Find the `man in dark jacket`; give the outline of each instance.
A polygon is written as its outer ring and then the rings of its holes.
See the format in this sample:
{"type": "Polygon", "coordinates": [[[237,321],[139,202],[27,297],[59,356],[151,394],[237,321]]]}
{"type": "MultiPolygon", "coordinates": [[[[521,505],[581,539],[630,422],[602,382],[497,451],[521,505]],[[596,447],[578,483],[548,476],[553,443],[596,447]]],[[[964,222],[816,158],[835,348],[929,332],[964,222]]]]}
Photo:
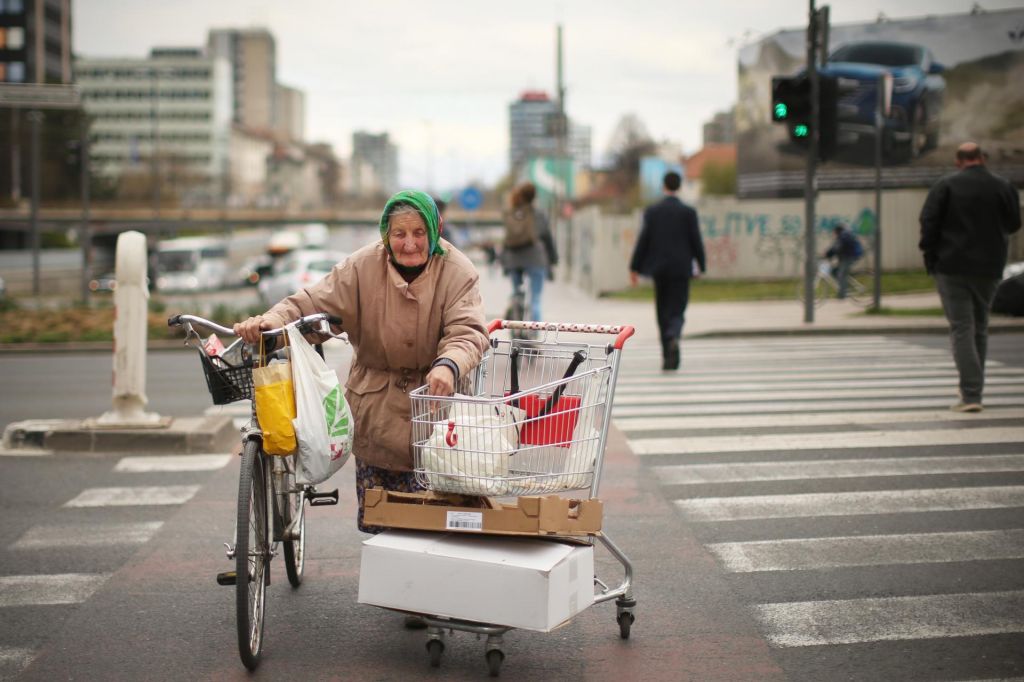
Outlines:
{"type": "Polygon", "coordinates": [[[921,234],[919,246],[923,253],[926,269],[934,276],[951,332],[952,351],[959,375],[960,399],[951,409],[960,412],[981,412],[989,311],[1007,259],[1009,235],[1021,227],[1021,218],[1018,191],[1007,181],[985,169],[983,153],[976,143],[961,144],[956,153],[957,172],[941,178],[930,191],[920,214],[921,234]]]}
{"type": "Polygon", "coordinates": [[[665,197],[645,210],[641,229],[631,260],[631,282],[635,286],[640,274],[653,277],[657,318],[663,350],[663,369],[670,370],[678,369],[680,362],[679,340],[681,336],[689,294],[690,278],[706,272],[705,253],[695,209],[685,204],[675,196],[681,185],[681,176],[675,172],[669,172],[662,178],[665,197]]]}
{"type": "Polygon", "coordinates": [[[834,241],[825,254],[826,259],[837,258],[837,265],[831,269],[833,276],[837,280],[838,286],[837,298],[842,299],[846,297],[848,288],[848,275],[853,265],[863,254],[863,248],[858,239],[848,228],[844,223],[837,223],[833,229],[835,237],[834,241]]]}

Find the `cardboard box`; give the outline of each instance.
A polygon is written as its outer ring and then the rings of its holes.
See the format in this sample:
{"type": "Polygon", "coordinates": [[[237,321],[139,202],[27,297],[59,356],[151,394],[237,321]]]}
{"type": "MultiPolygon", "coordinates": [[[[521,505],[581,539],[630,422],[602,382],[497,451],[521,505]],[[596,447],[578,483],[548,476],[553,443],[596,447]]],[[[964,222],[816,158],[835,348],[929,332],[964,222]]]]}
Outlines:
{"type": "Polygon", "coordinates": [[[519,497],[516,504],[503,504],[493,498],[433,493],[403,493],[374,488],[366,491],[364,498],[364,523],[392,528],[508,535],[548,535],[581,536],[600,534],[603,514],[602,501],[593,499],[569,499],[553,495],[543,497],[535,496],[519,497]]]}
{"type": "Polygon", "coordinates": [[[534,538],[460,535],[398,530],[387,530],[363,543],[358,602],[382,607],[448,618],[548,632],[562,624],[592,604],[594,599],[594,576],[593,546],[582,543],[566,543],[534,538]]]}

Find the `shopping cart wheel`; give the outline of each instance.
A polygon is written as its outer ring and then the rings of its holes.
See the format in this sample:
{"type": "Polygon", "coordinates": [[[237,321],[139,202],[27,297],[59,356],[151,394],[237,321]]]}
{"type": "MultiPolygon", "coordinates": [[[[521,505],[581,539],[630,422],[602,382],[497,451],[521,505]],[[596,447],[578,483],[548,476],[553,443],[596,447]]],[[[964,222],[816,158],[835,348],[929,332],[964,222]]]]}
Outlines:
{"type": "Polygon", "coordinates": [[[635,619],[634,615],[630,612],[622,612],[617,615],[617,619],[620,630],[620,637],[623,639],[629,639],[630,635],[631,626],[635,619]]]}
{"type": "Polygon", "coordinates": [[[505,656],[501,650],[497,649],[492,649],[486,652],[486,658],[489,674],[492,677],[498,677],[500,674],[500,668],[505,656]]]}
{"type": "Polygon", "coordinates": [[[426,646],[428,653],[431,667],[436,668],[440,666],[442,654],[443,654],[445,647],[444,643],[441,640],[433,639],[427,642],[426,646]]]}

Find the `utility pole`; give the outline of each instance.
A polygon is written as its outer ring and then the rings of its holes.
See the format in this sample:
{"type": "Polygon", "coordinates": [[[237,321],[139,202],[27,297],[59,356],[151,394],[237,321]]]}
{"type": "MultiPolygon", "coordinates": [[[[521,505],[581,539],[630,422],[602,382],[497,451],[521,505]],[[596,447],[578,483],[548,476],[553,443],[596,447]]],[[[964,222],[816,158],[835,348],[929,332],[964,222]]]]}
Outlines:
{"type": "Polygon", "coordinates": [[[91,246],[92,238],[90,219],[90,185],[91,179],[89,149],[89,120],[83,109],[80,127],[80,186],[82,209],[81,227],[79,235],[82,251],[82,259],[81,290],[83,303],[88,303],[90,291],[88,285],[92,269],[92,250],[91,246]]]}
{"type": "Polygon", "coordinates": [[[815,232],[816,168],[819,150],[820,109],[819,94],[820,88],[818,68],[818,16],[815,6],[815,0],[809,0],[809,20],[807,32],[807,72],[810,83],[811,114],[810,135],[807,156],[804,187],[805,209],[805,261],[804,284],[804,323],[814,323],[814,282],[817,265],[817,252],[815,240],[815,232]]]}
{"type": "Polygon", "coordinates": [[[30,162],[31,166],[30,177],[30,222],[33,274],[32,286],[33,296],[38,297],[41,289],[40,282],[40,237],[39,212],[41,181],[41,156],[40,147],[41,127],[44,116],[43,112],[38,110],[30,110],[27,115],[30,125],[30,162]]]}
{"type": "MultiPolygon", "coordinates": [[[[565,104],[565,91],[563,75],[563,33],[561,23],[557,27],[557,47],[556,59],[558,122],[557,127],[557,152],[559,168],[559,180],[565,180],[568,168],[568,123],[565,104]]],[[[565,184],[559,184],[556,193],[556,208],[560,213],[565,184]]]]}

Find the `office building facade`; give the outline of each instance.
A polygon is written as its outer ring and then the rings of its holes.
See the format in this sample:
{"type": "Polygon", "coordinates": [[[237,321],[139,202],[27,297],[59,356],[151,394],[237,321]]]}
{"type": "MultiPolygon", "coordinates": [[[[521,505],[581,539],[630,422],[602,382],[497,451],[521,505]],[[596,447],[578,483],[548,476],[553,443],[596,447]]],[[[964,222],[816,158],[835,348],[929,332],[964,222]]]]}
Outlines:
{"type": "Polygon", "coordinates": [[[208,33],[207,53],[212,57],[224,59],[230,66],[232,82],[233,106],[232,118],[234,122],[252,129],[277,130],[277,111],[278,85],[276,81],[276,44],[273,35],[265,29],[214,29],[208,33]]]}
{"type": "Polygon", "coordinates": [[[90,155],[94,173],[115,178],[129,174],[155,176],[162,182],[171,176],[205,183],[211,198],[222,193],[220,183],[227,177],[231,127],[232,95],[230,68],[225,60],[206,56],[198,49],[154,49],[148,58],[89,58],[76,60],[75,73],[86,111],[92,119],[90,155]]]}
{"type": "Polygon", "coordinates": [[[398,147],[390,141],[388,133],[375,134],[362,131],[353,132],[352,141],[351,174],[350,179],[352,193],[358,195],[368,195],[378,193],[389,194],[399,190],[398,147]]]}
{"type": "MultiPolygon", "coordinates": [[[[526,161],[534,157],[553,157],[559,155],[558,122],[559,109],[557,102],[541,91],[527,91],[509,106],[509,162],[512,173],[517,175],[526,161]]],[[[591,164],[591,130],[589,126],[579,125],[569,119],[565,153],[572,157],[578,169],[589,168],[591,164]]]]}
{"type": "Polygon", "coordinates": [[[35,83],[68,84],[72,82],[71,0],[0,0],[0,82],[13,83],[35,83]]]}

